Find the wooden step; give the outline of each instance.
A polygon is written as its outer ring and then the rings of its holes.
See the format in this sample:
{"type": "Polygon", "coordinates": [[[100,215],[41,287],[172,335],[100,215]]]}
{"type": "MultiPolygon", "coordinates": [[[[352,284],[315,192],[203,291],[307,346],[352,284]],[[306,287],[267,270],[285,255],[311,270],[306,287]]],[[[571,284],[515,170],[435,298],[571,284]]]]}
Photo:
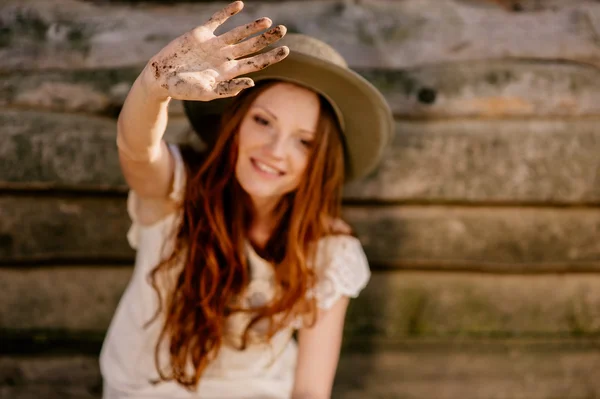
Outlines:
{"type": "MultiPolygon", "coordinates": [[[[526,341],[445,341],[427,342],[409,340],[394,344],[380,344],[370,350],[363,350],[373,343],[342,352],[333,397],[343,399],[505,399],[589,399],[600,395],[600,384],[596,376],[600,363],[600,349],[598,342],[570,341],[566,340],[532,344],[526,341]]],[[[101,381],[96,356],[74,355],[37,357],[33,356],[13,356],[0,358],[0,397],[15,399],[100,399],[101,381]]]]}
{"type": "MultiPolygon", "coordinates": [[[[404,121],[396,123],[396,134],[388,147],[378,170],[366,178],[346,187],[345,196],[347,201],[373,201],[377,202],[574,205],[600,205],[600,186],[596,172],[600,169],[600,118],[576,120],[500,120],[404,121]]],[[[113,119],[82,115],[30,111],[0,110],[3,140],[0,146],[0,190],[64,189],[82,191],[124,192],[126,187],[119,168],[115,139],[116,123],[113,119]]],[[[184,117],[171,119],[167,139],[176,142],[189,142],[192,136],[184,117]]]]}
{"type": "MultiPolygon", "coordinates": [[[[231,19],[218,33],[267,15],[277,24],[286,24],[288,31],[308,34],[324,39],[341,52],[351,66],[393,68],[432,64],[442,61],[468,61],[505,58],[568,60],[597,63],[600,57],[596,33],[600,6],[593,1],[537,2],[531,8],[536,12],[512,13],[490,1],[406,0],[394,2],[365,1],[360,3],[337,1],[312,2],[308,8],[304,1],[269,2],[249,2],[242,14],[231,19]]],[[[49,3],[45,0],[32,0],[23,4],[18,0],[2,1],[5,46],[0,49],[0,69],[92,68],[141,65],[175,37],[207,20],[223,4],[199,3],[183,3],[167,7],[158,5],[141,7],[119,4],[101,5],[73,0],[57,0],[49,3]]]]}
{"type": "MultiPolygon", "coordinates": [[[[393,112],[398,118],[427,119],[477,117],[489,118],[510,117],[587,117],[600,115],[600,71],[585,64],[526,60],[485,60],[481,61],[447,62],[410,68],[387,69],[377,68],[362,68],[357,71],[378,88],[385,97],[393,112]]],[[[0,72],[0,105],[17,109],[25,108],[66,112],[95,114],[116,117],[132,84],[143,67],[51,70],[16,70],[0,72]]],[[[169,105],[170,117],[184,116],[182,102],[173,99],[169,105]]]]}
{"type": "MultiPolygon", "coordinates": [[[[600,208],[479,207],[461,206],[418,206],[406,205],[375,207],[348,204],[344,209],[344,216],[355,229],[374,268],[397,269],[432,269],[492,271],[496,272],[589,271],[600,271],[600,241],[596,239],[600,234],[600,208]]],[[[0,196],[0,263],[9,266],[22,262],[30,265],[59,264],[107,264],[114,262],[132,264],[134,253],[125,239],[130,223],[124,196],[46,195],[27,193],[0,196]]]]}
{"type": "MultiPolygon", "coordinates": [[[[345,331],[347,338],[403,339],[413,337],[600,337],[600,274],[546,275],[502,275],[467,273],[425,272],[376,272],[365,290],[349,306],[345,331]]],[[[37,340],[43,348],[54,340],[61,342],[72,336],[74,341],[97,342],[106,330],[130,275],[130,269],[121,267],[59,267],[29,270],[17,269],[0,269],[0,329],[6,342],[12,342],[17,345],[37,340]]],[[[16,352],[7,347],[7,352],[16,352]]]]}

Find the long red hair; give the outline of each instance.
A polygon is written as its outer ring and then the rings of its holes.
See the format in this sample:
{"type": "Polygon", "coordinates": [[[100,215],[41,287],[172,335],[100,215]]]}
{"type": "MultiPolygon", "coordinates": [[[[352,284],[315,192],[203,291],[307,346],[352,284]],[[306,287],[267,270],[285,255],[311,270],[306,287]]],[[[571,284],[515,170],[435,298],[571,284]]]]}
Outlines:
{"type": "MultiPolygon", "coordinates": [[[[190,389],[194,389],[207,365],[217,354],[223,343],[226,318],[233,313],[251,311],[234,305],[235,299],[241,296],[250,279],[249,266],[245,253],[252,216],[249,198],[237,181],[235,174],[237,155],[237,133],[244,117],[255,99],[262,93],[277,82],[263,82],[237,96],[222,118],[219,135],[213,148],[203,160],[196,154],[184,153],[188,179],[183,206],[183,221],[178,229],[173,254],[155,267],[150,276],[152,284],[158,294],[160,306],[154,319],[164,310],[164,323],[155,350],[155,362],[161,381],[173,380],[190,389]],[[164,271],[173,270],[183,262],[184,266],[169,291],[159,289],[158,279],[164,271]],[[165,365],[159,353],[168,346],[169,364],[165,365]]],[[[306,295],[315,283],[315,274],[310,266],[317,240],[332,233],[331,222],[340,216],[342,186],[344,178],[343,141],[335,114],[328,102],[322,99],[315,141],[309,155],[309,165],[297,189],[283,197],[276,208],[276,227],[261,252],[274,266],[276,289],[274,298],[264,306],[251,309],[252,318],[244,334],[241,350],[246,346],[250,328],[260,321],[267,320],[269,326],[265,339],[270,338],[296,316],[310,317],[314,323],[316,312],[315,302],[306,295]]]]}

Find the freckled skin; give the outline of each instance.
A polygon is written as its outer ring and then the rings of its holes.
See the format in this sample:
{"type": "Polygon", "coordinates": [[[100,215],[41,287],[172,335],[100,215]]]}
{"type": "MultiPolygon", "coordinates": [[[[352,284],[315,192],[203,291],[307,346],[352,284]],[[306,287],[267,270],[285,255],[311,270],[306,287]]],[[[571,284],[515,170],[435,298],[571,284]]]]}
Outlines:
{"type": "Polygon", "coordinates": [[[209,101],[213,99],[237,95],[241,90],[253,86],[251,78],[240,78],[238,77],[267,67],[285,58],[290,51],[283,47],[239,61],[237,60],[259,51],[283,37],[286,32],[285,26],[277,26],[257,36],[249,37],[269,27],[272,22],[267,18],[260,18],[253,22],[234,29],[219,36],[214,36],[214,30],[229,18],[239,12],[243,5],[239,2],[234,2],[215,14],[204,24],[176,38],[151,59],[149,66],[153,86],[159,90],[161,95],[175,99],[209,101]]]}

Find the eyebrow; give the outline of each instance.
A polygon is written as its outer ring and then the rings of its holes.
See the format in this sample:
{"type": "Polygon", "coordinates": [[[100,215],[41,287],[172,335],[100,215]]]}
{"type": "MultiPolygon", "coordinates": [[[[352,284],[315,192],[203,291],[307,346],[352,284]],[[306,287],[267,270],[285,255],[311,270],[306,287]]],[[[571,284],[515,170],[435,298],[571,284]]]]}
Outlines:
{"type": "Polygon", "coordinates": [[[276,115],[271,111],[267,108],[263,106],[260,105],[256,105],[254,106],[263,110],[268,113],[276,120],[278,119],[276,115]]]}
{"type": "MultiPolygon", "coordinates": [[[[278,120],[277,116],[274,113],[264,106],[260,105],[254,105],[254,107],[259,108],[263,110],[269,114],[273,119],[278,120]]],[[[299,129],[299,130],[310,134],[312,135],[316,135],[316,131],[315,133],[314,131],[302,128],[299,129]]]]}

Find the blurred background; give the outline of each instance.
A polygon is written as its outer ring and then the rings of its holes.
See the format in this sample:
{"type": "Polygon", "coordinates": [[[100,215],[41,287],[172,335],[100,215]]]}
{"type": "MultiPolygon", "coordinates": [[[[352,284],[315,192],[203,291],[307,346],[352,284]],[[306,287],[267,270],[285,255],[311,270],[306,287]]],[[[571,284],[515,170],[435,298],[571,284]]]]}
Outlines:
{"type": "MultiPolygon", "coordinates": [[[[469,399],[600,399],[600,69],[600,2],[591,0],[391,0],[251,1],[227,28],[265,15],[295,31],[316,36],[336,47],[356,70],[383,91],[397,119],[396,133],[377,172],[345,189],[345,215],[362,241],[375,273],[366,291],[350,305],[334,398],[469,399]]],[[[119,171],[115,141],[117,116],[131,84],[147,60],[174,37],[203,22],[226,2],[38,0],[0,1],[0,398],[98,399],[102,393],[97,357],[106,328],[131,273],[134,254],[127,244],[126,187],[119,171]]],[[[168,139],[177,143],[189,140],[189,129],[180,103],[172,102],[168,139]]]]}

